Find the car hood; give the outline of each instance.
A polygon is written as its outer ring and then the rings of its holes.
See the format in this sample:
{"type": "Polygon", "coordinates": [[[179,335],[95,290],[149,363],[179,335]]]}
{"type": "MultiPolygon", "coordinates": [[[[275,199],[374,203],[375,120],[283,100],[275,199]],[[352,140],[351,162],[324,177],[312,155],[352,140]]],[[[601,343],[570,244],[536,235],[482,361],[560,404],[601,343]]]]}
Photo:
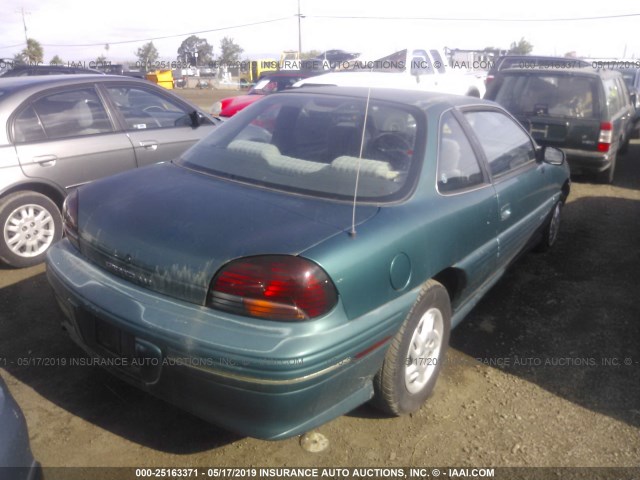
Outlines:
{"type": "Polygon", "coordinates": [[[230,117],[232,116],[249,105],[256,102],[264,97],[264,95],[256,94],[250,95],[243,95],[229,98],[222,101],[221,106],[220,116],[226,117],[230,117]]]}
{"type": "MultiPolygon", "coordinates": [[[[350,205],[256,188],[220,179],[172,164],[159,164],[107,178],[82,187],[78,192],[79,208],[78,220],[81,251],[89,260],[113,274],[149,289],[190,302],[204,304],[211,279],[219,268],[232,259],[263,254],[299,254],[335,235],[347,235],[352,223],[352,209],[350,205]]],[[[356,225],[376,215],[378,207],[360,205],[356,211],[356,225]]]]}

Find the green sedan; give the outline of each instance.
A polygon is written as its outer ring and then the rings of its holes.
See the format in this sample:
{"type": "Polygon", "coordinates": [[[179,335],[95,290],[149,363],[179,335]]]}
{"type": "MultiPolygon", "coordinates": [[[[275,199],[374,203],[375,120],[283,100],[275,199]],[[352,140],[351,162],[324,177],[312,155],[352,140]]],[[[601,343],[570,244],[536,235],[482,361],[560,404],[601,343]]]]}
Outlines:
{"type": "Polygon", "coordinates": [[[258,438],[275,439],[301,434],[370,400],[388,415],[400,415],[418,410],[435,387],[451,332],[520,253],[532,248],[547,249],[556,242],[562,207],[570,190],[569,170],[561,150],[539,147],[513,117],[497,104],[473,98],[411,91],[326,87],[304,88],[270,96],[237,114],[174,161],[133,170],[80,187],[67,198],[64,209],[65,238],[48,251],[47,274],[66,318],[63,325],[74,341],[116,376],[229,430],[258,438]]]}

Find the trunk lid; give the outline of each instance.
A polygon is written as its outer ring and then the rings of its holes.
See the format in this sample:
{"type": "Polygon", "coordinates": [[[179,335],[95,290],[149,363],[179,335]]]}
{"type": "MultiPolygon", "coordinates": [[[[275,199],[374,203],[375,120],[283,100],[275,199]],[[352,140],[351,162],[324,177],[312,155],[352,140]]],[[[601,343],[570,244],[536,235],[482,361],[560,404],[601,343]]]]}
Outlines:
{"type": "MultiPolygon", "coordinates": [[[[172,164],[159,164],[112,177],[85,186],[79,192],[79,215],[78,220],[82,252],[89,260],[113,274],[151,290],[190,302],[204,304],[211,279],[221,266],[232,259],[261,254],[298,254],[334,235],[347,233],[351,227],[352,213],[351,205],[245,186],[186,169],[172,164]]],[[[378,206],[359,206],[356,210],[356,224],[362,223],[376,214],[378,206]]]]}

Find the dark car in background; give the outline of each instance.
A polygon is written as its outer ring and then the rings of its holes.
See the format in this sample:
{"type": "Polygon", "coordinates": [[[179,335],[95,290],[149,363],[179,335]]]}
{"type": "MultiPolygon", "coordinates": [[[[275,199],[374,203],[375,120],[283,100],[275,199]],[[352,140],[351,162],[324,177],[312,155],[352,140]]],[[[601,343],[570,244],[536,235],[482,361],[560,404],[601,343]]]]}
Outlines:
{"type": "Polygon", "coordinates": [[[578,68],[590,66],[592,62],[575,58],[567,57],[542,56],[526,55],[503,55],[494,60],[485,80],[487,87],[494,80],[497,73],[503,70],[510,69],[535,70],[545,70],[561,68],[578,68]]]}
{"type": "Polygon", "coordinates": [[[29,436],[26,421],[22,411],[11,394],[4,380],[0,376],[0,479],[5,480],[35,480],[41,478],[40,466],[34,458],[30,447],[29,436]]]}
{"type": "Polygon", "coordinates": [[[632,133],[635,110],[630,94],[620,72],[612,70],[597,70],[591,67],[578,68],[550,69],[514,69],[501,71],[489,87],[485,98],[496,101],[512,113],[541,145],[549,145],[561,148],[566,154],[572,173],[595,173],[602,182],[611,183],[614,177],[617,154],[626,150],[632,133]]]}
{"type": "MultiPolygon", "coordinates": [[[[640,67],[635,68],[620,68],[618,69],[622,74],[625,81],[630,91],[640,92],[640,67]]],[[[640,97],[636,97],[636,107],[640,108],[640,97]]],[[[640,59],[637,63],[640,65],[640,59]]]]}
{"type": "Polygon", "coordinates": [[[640,135],[640,59],[633,62],[637,66],[634,68],[628,68],[626,67],[617,69],[621,72],[630,92],[635,95],[635,107],[636,109],[634,117],[634,128],[633,137],[638,138],[640,135]]]}
{"type": "Polygon", "coordinates": [[[58,65],[15,65],[2,74],[1,78],[48,75],[79,74],[105,74],[101,71],[96,69],[82,67],[58,65]]]}
{"type": "Polygon", "coordinates": [[[211,109],[211,114],[216,117],[223,118],[228,118],[267,95],[285,90],[291,87],[300,80],[322,73],[322,71],[300,70],[284,70],[277,72],[264,74],[249,91],[247,95],[243,95],[226,98],[214,103],[211,109]]]}
{"type": "Polygon", "coordinates": [[[210,133],[218,121],[167,90],[143,80],[109,75],[58,75],[0,78],[0,261],[14,267],[24,267],[41,263],[49,246],[62,237],[61,207],[68,191],[81,184],[126,170],[150,164],[174,159],[197,141],[210,133]]]}
{"type": "Polygon", "coordinates": [[[412,91],[323,86],[295,89],[269,96],[228,120],[177,160],[127,172],[80,187],[68,196],[64,212],[66,236],[47,253],[47,275],[66,318],[62,322],[72,339],[93,356],[115,360],[110,371],[122,379],[234,432],[274,440],[299,435],[370,400],[389,416],[416,412],[434,389],[446,352],[450,333],[521,253],[536,245],[544,251],[558,238],[561,210],[570,189],[569,170],[559,149],[538,146],[512,115],[494,103],[464,96],[412,91]]]}

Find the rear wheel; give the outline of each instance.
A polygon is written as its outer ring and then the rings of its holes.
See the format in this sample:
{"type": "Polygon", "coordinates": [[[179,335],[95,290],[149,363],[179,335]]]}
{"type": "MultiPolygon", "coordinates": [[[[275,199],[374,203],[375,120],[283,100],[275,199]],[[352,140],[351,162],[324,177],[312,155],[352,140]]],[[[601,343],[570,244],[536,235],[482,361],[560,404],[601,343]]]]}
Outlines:
{"type": "Polygon", "coordinates": [[[413,412],[419,409],[432,392],[441,369],[449,339],[451,326],[451,309],[448,293],[442,285],[434,280],[429,280],[425,285],[412,309],[393,339],[381,368],[374,380],[375,395],[373,401],[375,406],[392,415],[399,415],[413,412]]]}
{"type": "Polygon", "coordinates": [[[62,224],[61,215],[56,204],[46,196],[35,192],[17,192],[7,197],[0,202],[0,225],[2,232],[0,239],[0,260],[12,267],[23,268],[41,263],[45,258],[46,252],[51,245],[62,237],[62,224]]]}
{"type": "Polygon", "coordinates": [[[558,201],[554,206],[548,219],[543,231],[543,236],[539,244],[535,248],[536,251],[541,252],[546,252],[555,244],[557,240],[561,222],[561,212],[563,205],[563,201],[558,201]]]}

